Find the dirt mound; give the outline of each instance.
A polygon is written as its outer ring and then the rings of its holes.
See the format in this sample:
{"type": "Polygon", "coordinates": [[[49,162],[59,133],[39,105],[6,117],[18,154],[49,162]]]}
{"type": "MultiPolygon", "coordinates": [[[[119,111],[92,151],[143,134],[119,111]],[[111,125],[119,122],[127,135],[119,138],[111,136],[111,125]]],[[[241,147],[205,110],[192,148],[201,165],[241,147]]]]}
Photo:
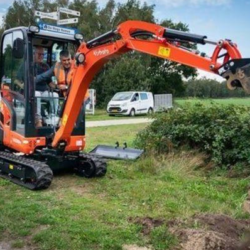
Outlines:
{"type": "Polygon", "coordinates": [[[188,220],[184,221],[177,220],[167,221],[163,219],[154,219],[149,217],[141,218],[129,218],[130,222],[142,225],[142,233],[145,235],[149,235],[153,228],[163,225],[166,225],[170,233],[171,233],[177,237],[179,241],[179,245],[174,249],[191,250],[250,250],[250,220],[237,220],[225,215],[217,214],[200,214],[194,216],[188,220]],[[246,242],[242,242],[242,238],[246,238],[246,242]]]}
{"type": "Polygon", "coordinates": [[[224,235],[233,239],[237,239],[237,238],[241,237],[241,235],[248,231],[250,224],[250,220],[236,220],[228,216],[224,215],[219,215],[203,214],[205,215],[200,215],[194,216],[194,219],[198,220],[202,225],[206,226],[210,230],[220,233],[224,234],[224,235]]]}
{"type": "Polygon", "coordinates": [[[227,237],[226,237],[222,234],[216,232],[203,230],[191,229],[182,229],[178,230],[174,233],[178,238],[180,242],[180,249],[185,250],[225,250],[223,249],[232,250],[236,250],[238,245],[237,246],[237,242],[227,237]]]}

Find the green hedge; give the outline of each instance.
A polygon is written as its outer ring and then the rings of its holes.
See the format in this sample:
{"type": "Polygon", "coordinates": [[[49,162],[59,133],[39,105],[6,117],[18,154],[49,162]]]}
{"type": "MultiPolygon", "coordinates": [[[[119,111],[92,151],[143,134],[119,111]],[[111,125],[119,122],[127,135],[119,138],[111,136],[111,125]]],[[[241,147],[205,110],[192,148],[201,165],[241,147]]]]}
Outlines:
{"type": "Polygon", "coordinates": [[[159,153],[166,153],[176,149],[181,148],[186,146],[191,149],[198,149],[208,154],[214,163],[224,165],[234,165],[238,163],[250,164],[250,108],[243,106],[234,106],[230,105],[224,106],[216,104],[206,105],[200,103],[193,105],[189,105],[185,107],[170,110],[169,112],[156,115],[153,123],[147,128],[138,134],[136,140],[137,147],[143,148],[147,151],[153,151],[159,153]]]}

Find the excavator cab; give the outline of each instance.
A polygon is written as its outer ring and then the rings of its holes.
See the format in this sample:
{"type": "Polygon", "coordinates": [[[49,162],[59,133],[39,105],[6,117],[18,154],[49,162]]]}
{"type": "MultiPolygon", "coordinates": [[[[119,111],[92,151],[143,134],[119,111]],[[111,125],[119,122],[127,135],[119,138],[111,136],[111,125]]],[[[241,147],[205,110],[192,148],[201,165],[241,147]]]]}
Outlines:
{"type": "MultiPolygon", "coordinates": [[[[59,37],[57,33],[49,32],[50,36],[44,31],[35,32],[30,28],[21,27],[9,30],[5,32],[2,38],[1,57],[1,88],[4,92],[3,96],[6,103],[10,108],[11,112],[11,130],[27,138],[32,137],[38,137],[47,136],[53,133],[60,124],[60,112],[62,112],[65,99],[48,86],[48,82],[41,83],[45,86],[47,85],[46,96],[43,91],[39,91],[35,83],[35,78],[38,73],[35,66],[35,57],[41,60],[39,63],[47,66],[44,72],[47,70],[59,60],[59,53],[63,50],[69,50],[72,55],[74,55],[81,42],[72,36],[61,34],[59,37]],[[35,51],[36,47],[40,49],[39,55],[35,56],[35,51]]],[[[82,117],[77,122],[71,135],[85,135],[84,110],[83,108],[79,117],[82,117]]]]}

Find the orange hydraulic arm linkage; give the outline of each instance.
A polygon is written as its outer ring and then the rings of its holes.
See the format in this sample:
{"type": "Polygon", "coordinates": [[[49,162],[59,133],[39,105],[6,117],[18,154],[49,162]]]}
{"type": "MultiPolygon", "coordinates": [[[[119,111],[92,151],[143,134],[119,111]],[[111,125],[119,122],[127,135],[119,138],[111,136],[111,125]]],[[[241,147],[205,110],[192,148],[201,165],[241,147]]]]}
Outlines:
{"type": "Polygon", "coordinates": [[[249,63],[249,59],[241,59],[241,55],[235,44],[228,40],[221,40],[217,42],[206,40],[207,36],[202,36],[169,29],[163,27],[155,24],[138,21],[128,21],[121,24],[116,30],[108,32],[86,43],[81,44],[75,56],[77,64],[73,73],[71,88],[68,96],[63,114],[60,128],[56,133],[52,143],[52,147],[58,147],[62,143],[64,144],[68,142],[87,90],[92,79],[107,61],[114,57],[132,50],[134,50],[176,62],[224,76],[232,81],[227,85],[231,88],[242,85],[242,81],[239,82],[239,77],[235,77],[234,67],[238,64],[242,67],[249,63]],[[187,48],[181,46],[181,42],[185,42],[205,44],[209,43],[215,45],[215,50],[210,58],[202,56],[187,48]],[[221,50],[227,52],[220,56],[221,50]]]}

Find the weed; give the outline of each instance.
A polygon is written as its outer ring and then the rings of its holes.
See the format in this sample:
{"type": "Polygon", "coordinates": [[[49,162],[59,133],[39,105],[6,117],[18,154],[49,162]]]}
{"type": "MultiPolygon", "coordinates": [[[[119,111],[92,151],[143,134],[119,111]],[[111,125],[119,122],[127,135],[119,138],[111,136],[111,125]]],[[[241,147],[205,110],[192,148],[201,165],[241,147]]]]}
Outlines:
{"type": "Polygon", "coordinates": [[[171,234],[168,230],[165,225],[163,225],[153,229],[151,232],[151,243],[154,247],[154,249],[159,250],[164,250],[169,249],[176,245],[178,242],[175,236],[171,234]]]}

